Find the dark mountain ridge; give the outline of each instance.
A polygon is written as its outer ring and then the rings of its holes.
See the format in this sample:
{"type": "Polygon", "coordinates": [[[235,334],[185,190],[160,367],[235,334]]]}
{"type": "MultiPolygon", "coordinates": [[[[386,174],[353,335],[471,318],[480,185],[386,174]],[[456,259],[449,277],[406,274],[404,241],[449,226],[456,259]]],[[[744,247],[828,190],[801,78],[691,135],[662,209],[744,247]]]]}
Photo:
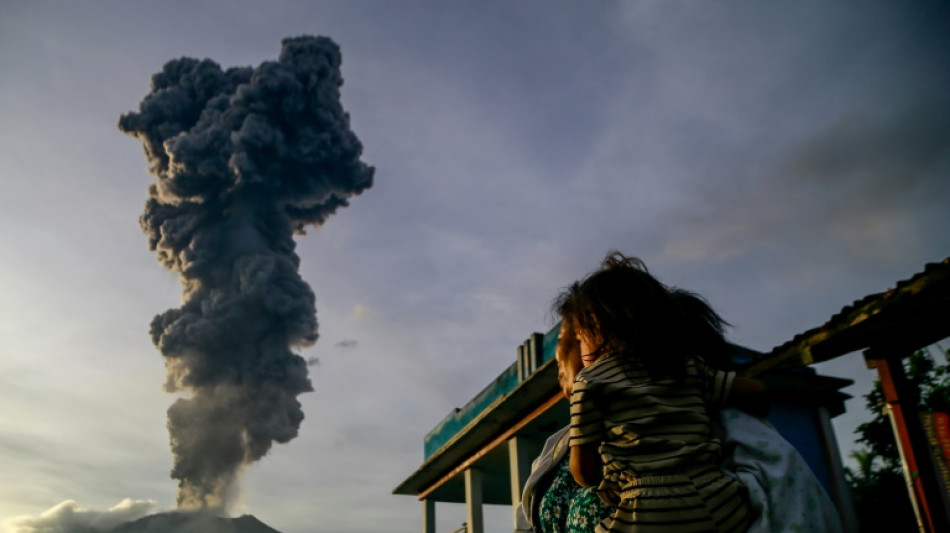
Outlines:
{"type": "Polygon", "coordinates": [[[266,525],[251,515],[245,515],[235,518],[228,518],[202,512],[192,512],[174,511],[147,516],[118,526],[105,533],[281,533],[266,525]]]}

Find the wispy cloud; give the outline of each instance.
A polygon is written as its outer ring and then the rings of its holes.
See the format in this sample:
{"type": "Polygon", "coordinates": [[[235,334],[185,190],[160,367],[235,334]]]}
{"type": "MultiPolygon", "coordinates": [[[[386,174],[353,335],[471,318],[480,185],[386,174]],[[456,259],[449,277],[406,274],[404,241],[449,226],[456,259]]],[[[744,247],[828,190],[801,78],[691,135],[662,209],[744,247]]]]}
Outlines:
{"type": "Polygon", "coordinates": [[[108,530],[120,524],[140,518],[152,512],[156,506],[156,502],[152,500],[135,500],[127,498],[107,510],[83,509],[75,500],[66,500],[36,516],[25,515],[12,518],[4,522],[6,533],[91,533],[108,530]]]}
{"type": "Polygon", "coordinates": [[[345,350],[352,350],[358,348],[358,341],[351,339],[346,339],[335,343],[335,347],[345,350]]]}
{"type": "Polygon", "coordinates": [[[367,316],[371,313],[371,309],[367,306],[363,304],[355,304],[350,314],[350,317],[355,320],[360,320],[367,316]]]}

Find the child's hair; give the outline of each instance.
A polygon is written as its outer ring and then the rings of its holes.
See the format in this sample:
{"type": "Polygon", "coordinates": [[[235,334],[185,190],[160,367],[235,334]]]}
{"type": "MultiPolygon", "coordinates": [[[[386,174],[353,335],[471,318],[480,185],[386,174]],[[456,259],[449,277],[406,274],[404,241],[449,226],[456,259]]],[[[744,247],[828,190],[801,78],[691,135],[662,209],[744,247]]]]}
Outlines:
{"type": "Polygon", "coordinates": [[[686,334],[691,348],[695,353],[702,356],[707,365],[722,370],[735,370],[737,366],[730,357],[731,347],[725,336],[725,328],[730,325],[716,312],[702,296],[687,290],[673,287],[670,291],[685,317],[688,330],[686,334]]]}
{"type": "Polygon", "coordinates": [[[574,283],[562,291],[554,303],[553,310],[563,319],[574,325],[578,332],[586,335],[601,348],[607,348],[649,372],[652,376],[677,375],[682,373],[689,348],[684,330],[691,329],[680,306],[667,287],[651,275],[641,259],[625,256],[617,251],[610,251],[599,268],[580,281],[574,283]]]}
{"type": "Polygon", "coordinates": [[[648,371],[652,376],[681,375],[688,356],[701,356],[713,367],[727,369],[733,366],[728,357],[729,346],[723,331],[729,324],[699,295],[683,289],[667,287],[651,275],[642,260],[611,250],[606,256],[599,269],[563,290],[552,306],[552,310],[590,338],[600,348],[608,348],[648,371]]]}

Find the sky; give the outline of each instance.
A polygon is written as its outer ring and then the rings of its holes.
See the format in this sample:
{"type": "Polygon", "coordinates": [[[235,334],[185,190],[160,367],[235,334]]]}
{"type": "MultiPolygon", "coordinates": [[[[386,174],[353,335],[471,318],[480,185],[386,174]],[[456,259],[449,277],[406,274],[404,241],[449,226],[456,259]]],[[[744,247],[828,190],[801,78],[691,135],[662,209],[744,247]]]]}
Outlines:
{"type": "MultiPolygon", "coordinates": [[[[184,2],[0,0],[0,466],[0,521],[36,533],[68,519],[107,524],[175,507],[166,411],[177,396],[163,392],[165,365],[147,332],[153,316],[182,304],[179,280],[158,263],[138,223],[152,181],[140,142],[118,131],[118,116],[137,109],[153,74],[177,57],[211,58],[224,67],[253,66],[278,57],[282,38],[304,35],[330,36],[342,51],[342,103],[364,148],[362,160],[375,168],[374,185],[297,241],[301,276],[315,293],[320,340],[299,355],[318,361],[309,368],[314,391],[299,396],[305,417],[297,438],[274,448],[244,473],[234,514],[250,513],[283,533],[407,531],[421,530],[421,503],[390,492],[422,463],[422,437],[454,407],[463,405],[514,361],[516,348],[533,332],[552,328],[548,307],[559,289],[593,269],[610,248],[641,257],[662,282],[700,292],[732,325],[731,340],[763,352],[824,321],[850,302],[886,289],[950,255],[950,12],[932,3],[782,1],[618,2],[219,1],[184,2]]],[[[817,366],[820,373],[854,379],[848,411],[834,422],[844,452],[863,413],[863,398],[874,377],[857,353],[817,366]]],[[[451,531],[465,519],[461,506],[439,505],[438,530],[451,531]]],[[[489,509],[487,520],[507,524],[508,509],[489,509]]]]}

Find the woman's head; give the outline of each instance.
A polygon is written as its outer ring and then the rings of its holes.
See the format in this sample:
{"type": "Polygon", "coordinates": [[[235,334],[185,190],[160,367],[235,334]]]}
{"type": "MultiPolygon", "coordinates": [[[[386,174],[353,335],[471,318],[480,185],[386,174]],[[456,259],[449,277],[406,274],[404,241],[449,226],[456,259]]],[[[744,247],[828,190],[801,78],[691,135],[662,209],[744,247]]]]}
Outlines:
{"type": "Polygon", "coordinates": [[[681,333],[687,322],[680,307],[668,288],[651,275],[641,260],[611,250],[599,268],[580,281],[574,283],[563,291],[555,301],[554,310],[565,321],[571,324],[580,338],[588,337],[590,343],[600,351],[615,351],[657,375],[676,373],[682,368],[686,355],[686,341],[681,333]]]}
{"type": "Polygon", "coordinates": [[[572,391],[574,379],[583,366],[578,349],[579,347],[573,329],[568,322],[563,321],[558,336],[558,341],[555,352],[555,358],[558,370],[558,382],[563,394],[566,398],[570,398],[572,391]]]}

